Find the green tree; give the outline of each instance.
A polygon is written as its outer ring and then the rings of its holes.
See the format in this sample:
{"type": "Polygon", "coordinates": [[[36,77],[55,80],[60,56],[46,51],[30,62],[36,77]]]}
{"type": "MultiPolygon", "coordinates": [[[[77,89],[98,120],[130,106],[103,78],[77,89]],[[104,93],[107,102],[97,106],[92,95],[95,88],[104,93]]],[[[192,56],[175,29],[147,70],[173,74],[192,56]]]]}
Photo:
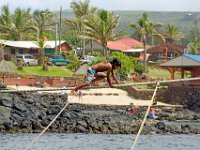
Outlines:
{"type": "Polygon", "coordinates": [[[133,61],[129,58],[130,57],[124,54],[125,53],[117,52],[113,52],[112,54],[112,58],[117,58],[121,61],[122,65],[119,71],[123,78],[126,78],[128,73],[129,73],[134,70],[134,65],[133,61]]]}
{"type": "Polygon", "coordinates": [[[81,63],[81,62],[78,57],[76,53],[74,52],[76,51],[71,50],[73,51],[70,51],[67,58],[68,58],[70,62],[67,66],[67,68],[72,70],[75,71],[80,67],[81,63]]]}
{"type": "Polygon", "coordinates": [[[43,11],[38,10],[34,11],[33,16],[34,21],[33,19],[34,26],[37,32],[37,40],[41,39],[45,38],[43,37],[45,32],[48,31],[52,30],[54,26],[52,24],[50,21],[52,20],[53,16],[53,14],[47,10],[43,11]]]}
{"type": "Polygon", "coordinates": [[[165,29],[165,30],[162,35],[164,36],[166,43],[173,43],[171,44],[178,42],[176,41],[181,41],[182,38],[183,40],[184,36],[184,35],[182,31],[180,30],[182,29],[180,29],[174,25],[170,24],[168,24],[165,29]]]}
{"type": "Polygon", "coordinates": [[[80,39],[79,41],[77,33],[73,30],[68,30],[64,33],[63,34],[63,40],[64,38],[66,42],[71,46],[73,46],[71,47],[75,49],[79,46],[77,45],[80,45],[80,39]]]}
{"type": "Polygon", "coordinates": [[[101,44],[103,48],[103,55],[106,56],[104,55],[108,54],[107,49],[107,45],[108,41],[111,41],[116,40],[125,35],[125,32],[123,31],[115,32],[115,29],[119,22],[120,17],[117,15],[115,15],[111,12],[103,10],[99,10],[101,11],[97,14],[89,14],[87,18],[87,19],[84,20],[85,27],[86,29],[84,32],[83,36],[87,38],[92,40],[99,41],[101,44]]]}
{"type": "Polygon", "coordinates": [[[162,24],[161,24],[150,22],[148,26],[149,29],[147,30],[150,32],[151,44],[152,45],[154,45],[154,36],[157,35],[157,31],[161,26],[162,28],[162,24]]]}
{"type": "Polygon", "coordinates": [[[142,42],[143,42],[144,48],[144,73],[146,73],[146,68],[147,64],[146,59],[147,47],[146,49],[147,45],[147,39],[152,32],[153,31],[152,28],[152,24],[149,19],[148,16],[148,14],[147,13],[143,13],[141,18],[138,20],[137,24],[130,24],[130,27],[134,29],[137,33],[138,32],[139,37],[142,42]]]}
{"type": "Polygon", "coordinates": [[[45,41],[42,39],[38,40],[36,43],[35,41],[36,46],[37,44],[39,48],[38,53],[38,61],[39,65],[42,65],[42,69],[44,70],[48,70],[48,64],[47,66],[48,59],[44,57],[44,55],[45,41]]]}
{"type": "Polygon", "coordinates": [[[78,41],[75,43],[75,47],[81,47],[82,49],[83,45],[82,46],[83,42],[82,40],[81,40],[79,35],[82,34],[83,30],[83,20],[81,18],[77,18],[74,20],[65,20],[65,24],[67,27],[67,32],[66,30],[65,35],[68,33],[73,32],[74,34],[72,35],[75,35],[78,41]]]}
{"type": "Polygon", "coordinates": [[[95,13],[97,9],[96,7],[91,7],[90,4],[90,0],[86,0],[77,2],[78,1],[74,0],[71,2],[71,8],[72,8],[76,18],[80,18],[84,16],[86,16],[91,13],[95,13]]]}
{"type": "Polygon", "coordinates": [[[7,5],[3,5],[5,6],[2,6],[1,10],[0,23],[0,30],[1,36],[7,37],[11,34],[9,34],[11,30],[9,27],[11,26],[12,22],[12,18],[9,7],[7,5]]]}
{"type": "MultiPolygon", "coordinates": [[[[72,30],[76,31],[77,35],[82,35],[84,30],[84,26],[83,21],[86,16],[91,13],[93,14],[95,13],[97,9],[95,7],[91,7],[90,4],[90,0],[80,1],[73,0],[71,3],[71,7],[75,15],[75,19],[73,20],[66,19],[65,22],[66,26],[72,30]]],[[[84,44],[85,46],[85,41],[84,37],[79,36],[80,42],[80,47],[82,51],[82,55],[86,54],[85,53],[85,51],[84,44]]]]}
{"type": "Polygon", "coordinates": [[[11,15],[9,8],[6,4],[5,6],[2,7],[2,11],[0,19],[0,30],[1,34],[6,35],[4,36],[8,38],[6,39],[17,40],[24,40],[28,39],[32,37],[31,31],[35,29],[33,25],[32,24],[31,20],[30,9],[24,10],[17,8],[14,13],[14,15],[11,15]]]}
{"type": "Polygon", "coordinates": [[[200,47],[200,43],[198,42],[192,42],[194,43],[190,43],[189,46],[189,53],[192,54],[200,54],[198,50],[200,47]]]}

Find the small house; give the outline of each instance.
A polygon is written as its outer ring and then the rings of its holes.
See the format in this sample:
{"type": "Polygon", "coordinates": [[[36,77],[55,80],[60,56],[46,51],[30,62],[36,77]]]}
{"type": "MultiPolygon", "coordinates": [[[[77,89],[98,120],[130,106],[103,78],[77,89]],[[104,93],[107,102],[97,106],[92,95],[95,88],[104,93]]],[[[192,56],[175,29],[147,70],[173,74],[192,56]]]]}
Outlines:
{"type": "Polygon", "coordinates": [[[148,48],[147,51],[149,54],[150,55],[149,58],[150,61],[154,61],[154,62],[158,60],[167,60],[172,59],[183,54],[184,52],[185,47],[180,45],[168,43],[163,44],[159,45],[158,45],[148,48]]]}
{"type": "MultiPolygon", "coordinates": [[[[14,41],[4,40],[0,40],[0,43],[5,46],[4,49],[4,55],[6,60],[10,60],[14,58],[16,54],[31,54],[35,56],[37,56],[40,48],[37,43],[36,41],[14,41]]],[[[71,50],[71,48],[65,41],[61,41],[59,46],[59,42],[51,41],[45,41],[44,48],[44,54],[48,55],[53,54],[53,53],[56,48],[58,52],[61,48],[61,51],[66,51],[71,50]]]]}

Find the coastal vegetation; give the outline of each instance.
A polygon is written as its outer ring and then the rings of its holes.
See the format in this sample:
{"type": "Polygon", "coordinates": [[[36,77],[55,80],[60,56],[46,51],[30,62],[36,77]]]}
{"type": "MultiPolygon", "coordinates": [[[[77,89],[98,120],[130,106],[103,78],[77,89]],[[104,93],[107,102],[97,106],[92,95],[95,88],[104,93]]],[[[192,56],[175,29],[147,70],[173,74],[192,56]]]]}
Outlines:
{"type": "MultiPolygon", "coordinates": [[[[44,66],[40,68],[45,71],[39,71],[38,74],[45,74],[44,72],[48,70],[49,75],[52,69],[46,65],[47,61],[44,57],[43,53],[45,45],[45,40],[55,40],[57,37],[57,29],[59,32],[59,38],[66,40],[73,50],[80,48],[80,55],[82,56],[86,54],[85,49],[85,44],[90,42],[92,54],[98,51],[92,48],[94,41],[99,42],[103,48],[103,50],[99,52],[103,55],[98,56],[98,60],[105,60],[106,57],[112,57],[116,56],[121,58],[124,65],[120,71],[121,74],[125,77],[127,73],[135,72],[135,69],[141,72],[150,73],[145,60],[143,61],[144,65],[142,66],[140,62],[136,63],[138,61],[133,61],[135,58],[129,56],[125,57],[125,54],[111,53],[107,48],[108,41],[116,40],[123,37],[130,36],[144,43],[144,52],[146,53],[148,45],[153,45],[165,43],[188,45],[189,53],[195,54],[199,54],[198,49],[200,45],[198,41],[200,40],[198,26],[198,21],[194,22],[199,13],[193,13],[193,15],[187,15],[187,13],[182,13],[174,12],[175,16],[179,19],[179,24],[175,18],[170,12],[170,18],[166,16],[166,13],[162,12],[155,13],[153,12],[145,12],[119,11],[110,11],[97,8],[90,5],[90,0],[80,1],[75,0],[71,2],[71,11],[62,11],[62,17],[58,18],[58,12],[51,12],[48,10],[35,10],[18,8],[12,13],[8,5],[2,5],[0,19],[0,39],[11,40],[31,40],[36,41],[40,48],[38,53],[39,59],[39,64],[44,66]],[[185,26],[180,24],[181,20],[183,25],[187,21],[187,31],[185,26]],[[194,26],[190,25],[194,23],[194,26]]],[[[76,71],[80,65],[79,57],[69,53],[67,56],[71,63],[66,67],[72,71],[76,71]]],[[[26,69],[29,67],[23,67],[25,68],[18,73],[25,74],[32,73],[26,69]]],[[[38,67],[30,67],[32,69],[38,67]]],[[[67,76],[71,76],[70,72],[67,76]]],[[[32,71],[36,74],[36,71],[32,71]]],[[[57,73],[58,77],[59,73],[57,73]]]]}
{"type": "MultiPolygon", "coordinates": [[[[71,6],[72,10],[64,10],[62,13],[62,29],[61,38],[66,40],[73,47],[83,47],[84,38],[88,43],[91,39],[100,40],[100,36],[95,38],[95,36],[91,34],[92,26],[98,28],[99,33],[94,35],[99,35],[103,33],[108,34],[99,27],[106,29],[106,25],[108,30],[108,24],[105,23],[111,21],[107,19],[113,19],[112,26],[112,33],[116,34],[121,31],[125,30],[127,36],[132,36],[138,40],[142,41],[141,36],[140,38],[139,33],[144,32],[144,30],[136,30],[140,28],[131,29],[130,25],[144,22],[146,17],[146,23],[149,23],[148,32],[148,37],[147,41],[149,45],[161,43],[161,41],[156,39],[152,40],[153,39],[152,35],[154,34],[166,35],[163,37],[167,38],[170,36],[169,33],[170,30],[174,32],[177,31],[179,37],[175,43],[182,43],[185,45],[192,42],[199,40],[198,27],[198,21],[194,26],[194,19],[199,15],[196,11],[192,15],[188,15],[187,12],[147,12],[121,11],[112,11],[102,10],[95,7],[90,6],[90,0],[86,0],[82,2],[72,1],[71,6]],[[91,26],[87,25],[91,22],[91,26]],[[183,39],[183,35],[185,35],[183,39]]],[[[37,10],[25,9],[17,8],[12,14],[8,5],[6,5],[1,7],[0,24],[0,38],[10,40],[33,40],[37,41],[43,38],[47,38],[50,40],[55,40],[55,26],[60,27],[58,17],[58,12],[51,12],[48,10],[37,10]]],[[[177,36],[172,37],[177,39],[177,36]]],[[[102,40],[104,44],[105,40],[102,40]]],[[[167,40],[164,42],[168,42],[167,40]]]]}

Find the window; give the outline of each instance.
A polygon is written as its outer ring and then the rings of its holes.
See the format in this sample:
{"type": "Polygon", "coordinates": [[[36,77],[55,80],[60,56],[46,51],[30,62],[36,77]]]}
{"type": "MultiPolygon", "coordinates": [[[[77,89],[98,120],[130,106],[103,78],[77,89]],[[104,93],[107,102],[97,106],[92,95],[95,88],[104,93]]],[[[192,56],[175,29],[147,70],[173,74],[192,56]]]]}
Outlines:
{"type": "Polygon", "coordinates": [[[23,50],[21,49],[19,49],[19,54],[22,54],[23,52],[23,50]]]}
{"type": "Polygon", "coordinates": [[[34,59],[33,56],[29,55],[25,55],[25,58],[28,59],[34,59]]]}
{"type": "Polygon", "coordinates": [[[15,49],[11,48],[11,54],[15,54],[15,49]]]}

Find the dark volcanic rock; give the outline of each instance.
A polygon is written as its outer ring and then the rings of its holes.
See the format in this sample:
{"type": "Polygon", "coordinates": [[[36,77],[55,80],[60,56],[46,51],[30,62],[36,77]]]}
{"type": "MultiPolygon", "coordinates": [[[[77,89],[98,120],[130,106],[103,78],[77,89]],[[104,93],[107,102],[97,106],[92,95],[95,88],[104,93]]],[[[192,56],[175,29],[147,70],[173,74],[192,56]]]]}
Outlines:
{"type": "MultiPolygon", "coordinates": [[[[57,132],[74,133],[78,132],[87,133],[124,133],[122,134],[132,133],[136,134],[140,128],[144,115],[146,111],[147,107],[138,107],[137,112],[134,116],[129,113],[130,106],[85,105],[81,104],[69,104],[65,110],[61,114],[53,123],[49,128],[47,132],[57,132]]],[[[0,101],[0,132],[7,132],[11,133],[18,132],[41,132],[52,121],[65,105],[67,101],[67,95],[50,94],[24,93],[14,93],[10,94],[1,94],[0,101]]],[[[191,133],[200,133],[199,123],[200,115],[192,111],[182,108],[156,107],[156,116],[158,116],[157,121],[150,121],[148,118],[143,129],[141,134],[160,133],[182,133],[186,134],[191,133]],[[191,124],[191,121],[196,122],[191,124]]]]}

